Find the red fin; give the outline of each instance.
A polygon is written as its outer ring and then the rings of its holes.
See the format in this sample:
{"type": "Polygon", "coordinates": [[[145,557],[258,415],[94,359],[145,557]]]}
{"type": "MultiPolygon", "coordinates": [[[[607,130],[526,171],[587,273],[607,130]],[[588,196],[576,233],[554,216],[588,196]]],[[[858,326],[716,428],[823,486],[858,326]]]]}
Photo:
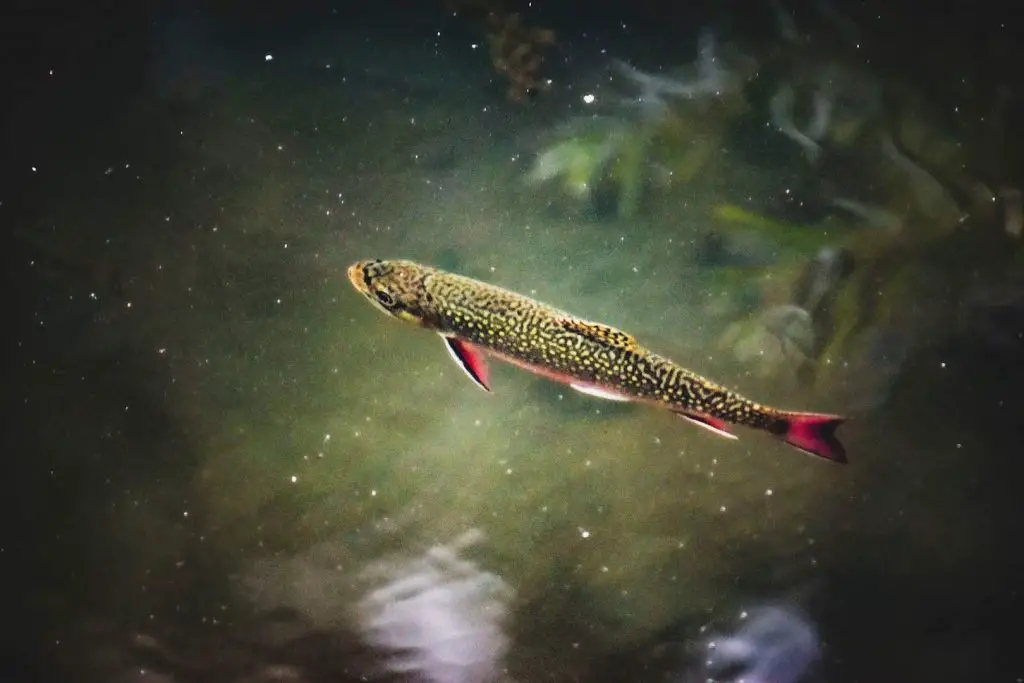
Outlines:
{"type": "Polygon", "coordinates": [[[731,439],[738,439],[735,435],[728,431],[726,422],[703,415],[677,412],[678,415],[701,427],[706,429],[719,436],[731,439]]]}
{"type": "Polygon", "coordinates": [[[804,452],[838,463],[847,463],[845,449],[835,436],[835,431],[847,419],[841,416],[811,413],[785,413],[783,417],[785,424],[785,432],[778,434],[786,443],[804,452]]]}
{"type": "Polygon", "coordinates": [[[444,336],[446,347],[453,358],[474,383],[486,391],[490,391],[489,372],[482,352],[468,343],[456,338],[444,336]]]}

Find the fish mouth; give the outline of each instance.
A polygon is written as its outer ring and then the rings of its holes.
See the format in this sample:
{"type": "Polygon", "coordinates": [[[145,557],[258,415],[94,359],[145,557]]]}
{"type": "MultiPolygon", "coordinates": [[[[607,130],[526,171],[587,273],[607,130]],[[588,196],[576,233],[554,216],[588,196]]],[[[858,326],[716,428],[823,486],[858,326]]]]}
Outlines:
{"type": "Polygon", "coordinates": [[[357,291],[365,295],[369,295],[369,288],[366,279],[366,271],[365,267],[368,261],[358,261],[347,268],[347,276],[350,281],[357,291]]]}

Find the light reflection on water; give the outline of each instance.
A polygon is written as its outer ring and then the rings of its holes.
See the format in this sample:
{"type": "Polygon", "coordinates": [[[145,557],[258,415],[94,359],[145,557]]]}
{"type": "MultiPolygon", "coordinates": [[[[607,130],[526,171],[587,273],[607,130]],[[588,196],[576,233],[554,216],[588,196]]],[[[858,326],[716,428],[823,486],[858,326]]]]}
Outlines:
{"type": "Polygon", "coordinates": [[[514,592],[499,577],[481,570],[473,563],[459,557],[459,553],[482,538],[480,532],[472,530],[453,540],[450,545],[434,546],[419,558],[387,566],[372,567],[369,571],[385,583],[367,594],[359,604],[362,629],[369,644],[393,653],[384,665],[390,672],[418,674],[435,683],[482,683],[499,679],[503,666],[503,659],[508,646],[503,623],[508,617],[508,603],[514,592]]]}

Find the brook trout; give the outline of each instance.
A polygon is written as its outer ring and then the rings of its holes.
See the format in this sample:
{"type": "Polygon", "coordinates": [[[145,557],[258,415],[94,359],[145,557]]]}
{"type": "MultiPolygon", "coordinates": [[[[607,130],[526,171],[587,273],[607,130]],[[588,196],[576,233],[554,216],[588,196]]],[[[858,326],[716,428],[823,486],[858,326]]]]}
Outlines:
{"type": "Polygon", "coordinates": [[[845,451],[834,432],[846,419],[836,415],[786,411],[759,404],[709,380],[641,346],[633,336],[610,326],[583,320],[538,301],[494,285],[406,260],[375,260],[355,262],[346,272],[353,286],[384,313],[439,333],[456,364],[482,389],[491,391],[485,355],[490,355],[593,396],[612,400],[637,402],[663,407],[723,437],[737,438],[727,430],[731,423],[765,431],[801,451],[839,463],[846,462],[845,451]]]}

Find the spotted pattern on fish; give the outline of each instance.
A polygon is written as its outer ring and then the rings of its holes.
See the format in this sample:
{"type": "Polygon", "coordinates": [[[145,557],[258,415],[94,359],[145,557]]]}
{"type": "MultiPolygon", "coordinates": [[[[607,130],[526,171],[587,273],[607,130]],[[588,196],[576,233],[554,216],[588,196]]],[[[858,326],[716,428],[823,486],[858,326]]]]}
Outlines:
{"type": "Polygon", "coordinates": [[[582,320],[543,303],[498,286],[409,261],[365,261],[354,264],[347,273],[356,288],[385,312],[464,342],[522,366],[577,384],[591,386],[637,401],[655,404],[695,418],[705,417],[762,430],[783,438],[792,427],[794,417],[841,418],[783,411],[762,405],[707,379],[641,346],[631,334],[606,325],[582,320]]]}

